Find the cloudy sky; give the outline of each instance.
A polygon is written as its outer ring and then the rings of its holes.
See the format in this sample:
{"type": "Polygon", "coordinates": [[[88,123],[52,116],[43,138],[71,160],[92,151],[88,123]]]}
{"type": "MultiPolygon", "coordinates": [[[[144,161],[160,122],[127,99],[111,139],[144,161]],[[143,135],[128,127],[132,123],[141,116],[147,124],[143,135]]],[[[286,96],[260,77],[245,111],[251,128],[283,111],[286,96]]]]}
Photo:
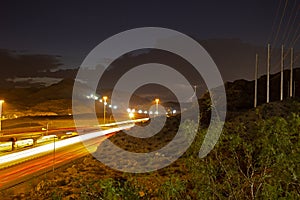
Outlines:
{"type": "MultiPolygon", "coordinates": [[[[79,67],[85,57],[94,47],[107,38],[120,32],[133,28],[150,26],[170,28],[186,34],[200,41],[216,62],[225,80],[235,80],[241,78],[252,79],[255,52],[260,52],[264,56],[266,45],[269,41],[274,49],[284,43],[287,49],[292,46],[298,51],[300,44],[298,39],[300,19],[300,0],[258,0],[240,1],[236,0],[220,1],[222,0],[181,2],[169,1],[56,1],[31,1],[2,0],[0,4],[0,56],[1,78],[9,78],[45,76],[62,77],[71,72],[53,72],[59,69],[74,68],[79,67]]],[[[278,67],[274,66],[273,73],[278,67]]],[[[276,57],[274,63],[278,63],[276,57]]],[[[261,74],[265,71],[261,69],[261,74]]]]}

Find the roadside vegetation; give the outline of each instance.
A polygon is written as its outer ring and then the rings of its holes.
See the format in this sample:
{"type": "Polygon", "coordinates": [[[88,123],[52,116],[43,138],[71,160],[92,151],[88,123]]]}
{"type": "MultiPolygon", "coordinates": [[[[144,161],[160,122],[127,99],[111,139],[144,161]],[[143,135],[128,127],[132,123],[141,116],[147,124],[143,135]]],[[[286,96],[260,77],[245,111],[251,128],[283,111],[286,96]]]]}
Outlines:
{"type": "MultiPolygon", "coordinates": [[[[299,102],[287,102],[286,110],[282,108],[280,103],[262,106],[243,113],[227,121],[222,134],[215,148],[203,160],[197,156],[207,129],[200,129],[192,145],[182,157],[168,167],[150,173],[138,174],[122,173],[108,168],[91,156],[87,156],[70,167],[56,174],[53,178],[44,180],[36,185],[31,192],[23,194],[24,199],[122,199],[179,199],[300,199],[300,127],[299,102]]],[[[144,151],[151,151],[158,148],[176,134],[178,117],[168,118],[167,124],[158,135],[144,143],[120,133],[110,138],[111,141],[127,150],[141,152],[140,148],[147,149],[144,151]]],[[[192,127],[190,122],[185,124],[186,128],[192,127]]]]}

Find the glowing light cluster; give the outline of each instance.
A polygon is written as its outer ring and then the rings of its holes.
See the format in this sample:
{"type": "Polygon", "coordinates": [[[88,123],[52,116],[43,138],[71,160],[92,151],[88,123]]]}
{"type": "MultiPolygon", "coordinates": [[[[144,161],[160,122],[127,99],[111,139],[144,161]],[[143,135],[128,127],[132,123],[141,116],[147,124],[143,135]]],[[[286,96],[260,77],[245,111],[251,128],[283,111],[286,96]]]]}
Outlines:
{"type": "MultiPolygon", "coordinates": [[[[107,130],[103,130],[85,134],[80,136],[58,141],[55,142],[55,149],[57,149],[78,143],[98,137],[106,135],[115,132],[125,129],[131,128],[134,126],[134,122],[138,122],[145,121],[149,120],[149,118],[144,118],[142,119],[125,121],[108,124],[105,124],[105,126],[113,126],[117,125],[126,124],[119,127],[113,128],[107,130]]],[[[6,155],[0,157],[0,168],[5,167],[5,164],[12,163],[19,163],[26,160],[27,159],[37,157],[42,154],[48,153],[52,152],[54,147],[52,143],[36,147],[18,152],[13,153],[6,155]]]]}

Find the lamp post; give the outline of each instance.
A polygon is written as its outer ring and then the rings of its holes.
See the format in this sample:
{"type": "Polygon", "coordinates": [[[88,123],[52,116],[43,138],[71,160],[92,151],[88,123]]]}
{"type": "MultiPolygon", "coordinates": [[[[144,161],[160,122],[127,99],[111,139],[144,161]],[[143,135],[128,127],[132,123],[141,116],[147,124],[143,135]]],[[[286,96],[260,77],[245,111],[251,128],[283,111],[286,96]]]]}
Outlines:
{"type": "Polygon", "coordinates": [[[0,132],[2,129],[2,105],[4,102],[4,100],[0,100],[0,132]]]}
{"type": "Polygon", "coordinates": [[[103,105],[104,111],[103,116],[104,120],[104,124],[105,124],[106,112],[107,98],[109,97],[105,96],[103,98],[104,102],[103,105]]]}
{"type": "Polygon", "coordinates": [[[157,117],[158,114],[158,107],[159,99],[157,98],[155,99],[156,105],[156,112],[155,113],[157,117]]]}

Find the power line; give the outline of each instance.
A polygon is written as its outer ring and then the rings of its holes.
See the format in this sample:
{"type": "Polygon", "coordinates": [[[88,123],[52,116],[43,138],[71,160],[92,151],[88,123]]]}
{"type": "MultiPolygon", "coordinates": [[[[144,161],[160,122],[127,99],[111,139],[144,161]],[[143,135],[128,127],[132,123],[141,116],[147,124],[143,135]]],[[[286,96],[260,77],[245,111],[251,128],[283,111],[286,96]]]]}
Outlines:
{"type": "Polygon", "coordinates": [[[291,48],[292,47],[295,45],[299,38],[300,34],[300,32],[298,35],[298,31],[300,30],[300,22],[296,31],[292,40],[291,48]]]}
{"type": "Polygon", "coordinates": [[[297,10],[296,11],[296,12],[293,22],[290,29],[289,30],[286,38],[283,43],[285,44],[288,42],[288,38],[289,39],[291,34],[292,34],[295,23],[299,13],[300,5],[299,3],[297,10]]]}
{"type": "MultiPolygon", "coordinates": [[[[296,29],[297,30],[295,30],[294,26],[297,20],[298,14],[299,14],[300,4],[298,4],[296,3],[299,1],[295,0],[293,6],[292,10],[293,11],[289,12],[288,11],[287,1],[285,2],[286,4],[284,9],[283,10],[281,18],[281,22],[282,24],[285,20],[284,21],[285,14],[286,12],[286,17],[288,16],[287,13],[290,13],[287,25],[283,34],[282,40],[285,41],[281,44],[286,44],[288,43],[287,47],[290,48],[294,47],[299,38],[298,34],[297,34],[300,28],[300,22],[298,25],[296,29]],[[295,11],[295,9],[297,5],[298,5],[297,9],[295,11]],[[293,20],[292,24],[291,22],[290,24],[292,18],[293,20]],[[294,30],[296,31],[294,32],[293,32],[294,30]]],[[[280,64],[280,60],[277,60],[279,61],[275,63],[272,71],[278,71],[280,64]]],[[[276,32],[277,37],[275,41],[274,42],[274,48],[276,48],[275,43],[276,43],[278,38],[279,38],[280,32],[280,26],[278,27],[277,34],[276,32]]],[[[289,55],[289,51],[285,51],[287,52],[284,55],[284,59],[289,55]]]]}
{"type": "MultiPolygon", "coordinates": [[[[290,30],[290,26],[291,28],[294,26],[291,26],[290,25],[291,20],[295,9],[297,4],[297,0],[294,0],[294,4],[288,20],[288,22],[286,26],[286,28],[283,35],[282,39],[284,42],[287,35],[288,37],[287,32],[288,34],[288,30],[290,30]]],[[[297,12],[299,8],[299,5],[297,10],[296,11],[296,15],[294,16],[297,16],[297,12]]]]}
{"type": "Polygon", "coordinates": [[[279,1],[278,8],[277,6],[275,17],[273,21],[272,28],[267,40],[267,44],[268,43],[272,42],[269,40],[271,40],[275,29],[275,25],[279,14],[280,6],[281,8],[281,2],[283,1],[279,1]]]}
{"type": "Polygon", "coordinates": [[[284,8],[281,16],[280,21],[276,34],[272,47],[273,45],[275,47],[278,37],[281,27],[283,19],[285,15],[286,9],[288,4],[288,0],[286,0],[284,8]]]}

